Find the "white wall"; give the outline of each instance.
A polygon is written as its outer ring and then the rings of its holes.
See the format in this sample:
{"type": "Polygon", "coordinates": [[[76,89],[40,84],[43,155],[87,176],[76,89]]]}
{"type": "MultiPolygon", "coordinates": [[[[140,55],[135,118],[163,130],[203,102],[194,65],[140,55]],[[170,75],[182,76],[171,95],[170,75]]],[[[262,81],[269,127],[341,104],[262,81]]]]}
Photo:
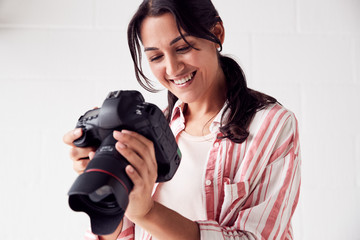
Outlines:
{"type": "MultiPolygon", "coordinates": [[[[80,239],[89,219],[82,213],[71,212],[67,204],[67,192],[76,176],[68,155],[68,147],[61,142],[63,134],[73,128],[79,115],[92,107],[100,105],[109,91],[119,89],[136,89],[142,91],[147,101],[156,103],[163,108],[166,104],[165,92],[156,95],[147,93],[140,89],[134,78],[126,40],[127,23],[140,1],[100,0],[0,0],[0,154],[0,239],[80,239]]],[[[275,96],[284,105],[294,111],[299,120],[303,161],[303,173],[301,199],[294,220],[294,229],[297,240],[325,239],[360,239],[360,59],[360,0],[213,0],[225,24],[226,32],[224,52],[235,55],[247,74],[249,86],[275,96]]]]}

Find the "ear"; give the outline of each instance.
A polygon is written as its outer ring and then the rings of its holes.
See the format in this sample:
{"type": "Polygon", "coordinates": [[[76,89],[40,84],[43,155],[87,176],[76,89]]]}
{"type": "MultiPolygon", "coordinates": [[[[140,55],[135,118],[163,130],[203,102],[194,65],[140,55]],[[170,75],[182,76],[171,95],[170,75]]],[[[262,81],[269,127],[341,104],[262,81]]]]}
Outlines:
{"type": "Polygon", "coordinates": [[[220,22],[217,22],[215,26],[213,27],[212,31],[215,36],[220,40],[221,44],[225,43],[224,42],[225,36],[225,31],[222,21],[218,21],[220,22]]]}

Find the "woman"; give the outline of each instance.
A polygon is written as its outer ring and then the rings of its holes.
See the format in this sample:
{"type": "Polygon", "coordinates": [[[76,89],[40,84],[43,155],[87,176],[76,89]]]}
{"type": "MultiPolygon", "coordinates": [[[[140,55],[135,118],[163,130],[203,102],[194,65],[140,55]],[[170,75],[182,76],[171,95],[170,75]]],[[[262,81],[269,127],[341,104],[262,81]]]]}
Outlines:
{"type": "MultiPolygon", "coordinates": [[[[128,40],[137,79],[145,89],[153,91],[151,83],[142,71],[141,62],[142,48],[156,79],[168,89],[168,107],[165,113],[182,152],[183,156],[179,169],[171,181],[155,185],[157,169],[153,145],[151,141],[136,133],[124,130],[114,132],[114,138],[118,141],[115,148],[131,163],[126,167],[126,172],[135,185],[129,196],[129,204],[122,222],[113,234],[106,236],[95,236],[90,232],[86,233],[89,239],[170,239],[292,239],[291,219],[299,198],[300,176],[300,161],[297,122],[293,114],[284,108],[273,98],[248,88],[241,69],[235,61],[220,54],[224,40],[225,32],[222,21],[210,0],[144,0],[130,23],[128,29],[128,40]]],[[[73,147],[72,142],[81,135],[81,130],[77,129],[64,135],[64,141],[72,147],[71,154],[75,170],[81,173],[89,162],[83,158],[87,156],[91,159],[94,154],[93,149],[73,147]]]]}

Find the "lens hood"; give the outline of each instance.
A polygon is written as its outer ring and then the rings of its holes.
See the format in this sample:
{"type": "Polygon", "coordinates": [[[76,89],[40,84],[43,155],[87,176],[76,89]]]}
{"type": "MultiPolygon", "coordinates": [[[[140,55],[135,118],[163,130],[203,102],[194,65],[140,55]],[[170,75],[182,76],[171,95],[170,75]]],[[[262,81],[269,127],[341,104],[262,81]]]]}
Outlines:
{"type": "Polygon", "coordinates": [[[94,169],[89,169],[88,171],[83,173],[76,179],[68,193],[69,197],[69,205],[72,210],[85,212],[90,218],[91,224],[91,229],[94,234],[101,235],[109,234],[115,231],[122,219],[128,203],[128,190],[121,184],[117,178],[110,173],[108,173],[94,169]]]}

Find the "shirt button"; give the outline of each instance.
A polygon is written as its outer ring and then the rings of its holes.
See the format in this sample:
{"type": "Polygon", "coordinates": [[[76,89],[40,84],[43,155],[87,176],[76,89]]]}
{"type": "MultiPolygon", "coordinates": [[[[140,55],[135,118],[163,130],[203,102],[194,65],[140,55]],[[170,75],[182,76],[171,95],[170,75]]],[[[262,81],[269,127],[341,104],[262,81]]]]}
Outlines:
{"type": "Polygon", "coordinates": [[[219,147],[219,142],[216,142],[214,145],[216,148],[219,147]]]}
{"type": "Polygon", "coordinates": [[[211,185],[212,181],[210,180],[206,180],[206,185],[209,186],[211,185]]]}

